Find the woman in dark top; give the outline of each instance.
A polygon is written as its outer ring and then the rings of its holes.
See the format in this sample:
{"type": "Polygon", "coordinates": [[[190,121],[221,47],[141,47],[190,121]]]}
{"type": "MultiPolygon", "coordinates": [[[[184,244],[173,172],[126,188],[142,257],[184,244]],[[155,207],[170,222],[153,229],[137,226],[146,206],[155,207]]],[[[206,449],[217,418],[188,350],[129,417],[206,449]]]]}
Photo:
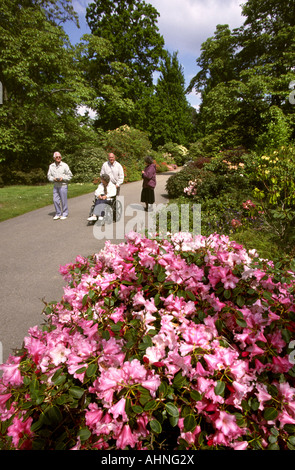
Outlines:
{"type": "Polygon", "coordinates": [[[141,202],[145,203],[146,206],[144,211],[148,211],[149,204],[154,204],[155,198],[154,189],[156,185],[156,166],[153,161],[152,157],[148,156],[145,159],[146,166],[144,171],[142,171],[143,185],[141,195],[141,202]]]}

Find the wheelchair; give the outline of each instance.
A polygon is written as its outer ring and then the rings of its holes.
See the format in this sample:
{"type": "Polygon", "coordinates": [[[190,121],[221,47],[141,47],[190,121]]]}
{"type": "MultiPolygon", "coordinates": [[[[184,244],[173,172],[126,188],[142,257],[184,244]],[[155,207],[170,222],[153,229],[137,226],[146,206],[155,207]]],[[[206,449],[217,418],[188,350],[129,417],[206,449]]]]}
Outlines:
{"type": "Polygon", "coordinates": [[[115,196],[104,201],[104,208],[103,206],[104,215],[103,217],[99,217],[101,209],[95,202],[99,199],[96,197],[94,198],[93,203],[90,210],[90,214],[92,214],[97,217],[95,220],[88,221],[88,225],[92,225],[96,223],[102,225],[106,224],[110,224],[114,222],[118,222],[121,219],[123,211],[123,206],[119,196],[115,196]]]}

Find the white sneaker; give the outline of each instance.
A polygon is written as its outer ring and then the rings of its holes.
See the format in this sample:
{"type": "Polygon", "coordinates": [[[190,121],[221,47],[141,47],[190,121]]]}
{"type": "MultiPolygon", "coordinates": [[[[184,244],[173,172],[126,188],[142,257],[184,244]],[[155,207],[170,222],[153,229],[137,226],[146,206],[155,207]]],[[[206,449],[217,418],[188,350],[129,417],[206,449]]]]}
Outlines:
{"type": "Polygon", "coordinates": [[[62,217],[57,215],[53,217],[53,220],[58,220],[62,217]]]}
{"type": "Polygon", "coordinates": [[[87,218],[89,219],[86,220],[91,221],[96,221],[97,220],[97,216],[93,215],[87,218]]]}
{"type": "Polygon", "coordinates": [[[104,217],[100,216],[98,218],[99,222],[100,221],[104,220],[104,217]]]}
{"type": "Polygon", "coordinates": [[[63,220],[67,219],[68,216],[61,216],[60,219],[63,220]]]}

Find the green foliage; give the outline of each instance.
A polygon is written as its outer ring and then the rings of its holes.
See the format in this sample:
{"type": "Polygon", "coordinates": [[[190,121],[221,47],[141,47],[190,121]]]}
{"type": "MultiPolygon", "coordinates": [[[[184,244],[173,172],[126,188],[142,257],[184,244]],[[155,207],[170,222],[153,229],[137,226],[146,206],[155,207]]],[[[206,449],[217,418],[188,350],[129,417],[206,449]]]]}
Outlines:
{"type": "Polygon", "coordinates": [[[178,197],[182,195],[184,188],[188,185],[190,180],[195,176],[199,175],[199,170],[190,165],[185,167],[181,171],[176,173],[169,178],[166,184],[166,189],[168,193],[169,198],[173,199],[178,197]]]}
{"type": "Polygon", "coordinates": [[[140,123],[142,128],[148,129],[154,147],[170,142],[176,142],[177,144],[186,145],[192,140],[193,134],[192,115],[193,111],[186,98],[185,85],[185,81],[182,67],[178,61],[177,52],[172,55],[166,52],[166,55],[160,66],[160,70],[161,74],[157,82],[154,95],[143,104],[143,112],[142,123],[140,123]]]}
{"type": "Polygon", "coordinates": [[[278,147],[282,146],[287,145],[290,140],[291,133],[291,129],[287,118],[279,107],[275,106],[271,106],[269,110],[265,113],[264,117],[265,123],[265,132],[260,135],[257,139],[256,147],[262,151],[267,151],[274,150],[278,147]]]}
{"type": "Polygon", "coordinates": [[[214,198],[219,197],[222,193],[226,194],[234,192],[234,188],[241,190],[248,187],[249,182],[244,169],[252,165],[252,160],[243,147],[238,148],[222,152],[213,158],[200,157],[193,161],[188,163],[181,171],[169,178],[166,187],[169,197],[174,198],[184,194],[184,189],[189,186],[190,182],[195,185],[197,191],[194,195],[194,201],[201,202],[207,198],[214,198]]]}
{"type": "Polygon", "coordinates": [[[107,152],[101,147],[91,147],[78,150],[69,156],[65,156],[65,160],[69,165],[73,174],[72,182],[83,183],[92,182],[98,178],[100,174],[101,168],[104,162],[107,161],[107,152]]]}
{"type": "Polygon", "coordinates": [[[295,136],[290,131],[294,125],[294,107],[288,102],[289,84],[294,78],[293,64],[295,59],[294,40],[295,29],[294,20],[294,6],[287,0],[277,2],[270,0],[263,2],[249,0],[243,4],[244,25],[240,28],[230,31],[227,25],[218,25],[213,37],[207,39],[202,45],[201,54],[197,61],[200,70],[190,83],[189,90],[195,89],[202,97],[198,122],[204,137],[219,131],[224,145],[234,145],[240,143],[253,150],[258,144],[260,151],[266,144],[274,146],[285,144],[295,136]]]}
{"type": "Polygon", "coordinates": [[[117,159],[123,166],[125,174],[125,182],[135,181],[141,179],[141,172],[145,166],[144,159],[152,150],[151,144],[146,133],[126,125],[114,130],[108,131],[105,138],[105,147],[108,152],[112,152],[116,155],[117,159]]]}
{"type": "Polygon", "coordinates": [[[16,169],[12,166],[6,168],[3,174],[2,179],[4,183],[11,185],[34,185],[43,184],[47,182],[47,174],[43,169],[39,168],[34,168],[29,171],[24,171],[16,169]]]}
{"type": "MultiPolygon", "coordinates": [[[[80,119],[75,114],[75,110],[80,101],[79,91],[83,81],[75,67],[73,55],[69,45],[68,39],[61,27],[56,24],[53,18],[59,11],[60,6],[55,2],[35,2],[29,3],[4,0],[1,4],[0,13],[3,20],[0,27],[0,79],[3,84],[3,104],[0,108],[0,135],[1,159],[4,164],[4,171],[8,167],[25,172],[38,168],[46,172],[48,164],[51,160],[53,151],[57,148],[62,151],[68,139],[71,135],[81,136],[80,119]]],[[[64,1],[59,4],[68,7],[68,2],[64,1]]],[[[69,12],[61,10],[61,14],[67,16],[69,12]]],[[[59,14],[55,21],[62,20],[59,14]]]]}
{"type": "Polygon", "coordinates": [[[295,220],[295,149],[292,147],[283,147],[278,150],[266,155],[263,155],[257,159],[256,178],[256,186],[254,190],[254,197],[259,203],[258,209],[261,213],[270,230],[276,234],[281,242],[292,246],[294,242],[295,236],[294,224],[295,220]]]}
{"type": "Polygon", "coordinates": [[[158,151],[165,155],[166,155],[171,158],[172,162],[173,162],[178,166],[182,166],[188,159],[189,158],[188,153],[188,149],[185,147],[172,142],[168,142],[162,146],[158,146],[158,151]]]}
{"type": "Polygon", "coordinates": [[[164,41],[158,30],[157,24],[158,12],[153,6],[139,0],[132,0],[116,2],[109,0],[95,1],[88,6],[86,18],[92,34],[107,41],[111,47],[111,52],[108,57],[102,58],[92,57],[90,64],[86,64],[86,72],[96,90],[96,95],[102,98],[95,103],[98,111],[98,125],[106,130],[116,128],[126,124],[134,126],[136,117],[135,105],[147,91],[150,96],[153,91],[153,74],[157,69],[159,61],[163,54],[164,41]]]}

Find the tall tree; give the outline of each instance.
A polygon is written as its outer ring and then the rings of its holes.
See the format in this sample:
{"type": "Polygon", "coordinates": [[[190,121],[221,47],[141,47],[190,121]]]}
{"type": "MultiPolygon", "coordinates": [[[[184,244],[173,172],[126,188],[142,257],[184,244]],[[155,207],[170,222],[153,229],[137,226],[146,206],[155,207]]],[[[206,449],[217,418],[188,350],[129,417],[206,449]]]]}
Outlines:
{"type": "Polygon", "coordinates": [[[193,110],[186,98],[185,81],[183,69],[178,59],[178,52],[171,54],[167,51],[166,56],[162,62],[160,68],[160,76],[155,87],[155,93],[152,99],[148,99],[144,111],[149,123],[148,128],[151,140],[154,146],[163,145],[168,142],[173,142],[178,144],[187,145],[192,137],[193,129],[192,120],[193,114],[193,110]]]}
{"type": "Polygon", "coordinates": [[[134,104],[140,99],[147,88],[151,90],[153,86],[153,73],[157,68],[163,53],[164,40],[160,34],[157,24],[158,13],[156,9],[142,0],[96,0],[87,7],[86,19],[93,35],[109,41],[112,47],[112,53],[103,60],[92,60],[92,71],[95,71],[96,75],[102,78],[101,86],[97,88],[97,94],[101,98],[98,109],[100,118],[97,123],[106,129],[118,127],[123,124],[134,124],[134,104]],[[116,100],[123,106],[116,106],[116,100]]]}
{"type": "Polygon", "coordinates": [[[236,111],[235,101],[237,96],[235,82],[238,78],[235,55],[237,46],[237,39],[227,25],[217,25],[216,30],[213,37],[208,38],[201,46],[201,54],[197,61],[197,65],[200,69],[196,76],[191,80],[187,91],[195,90],[201,97],[201,102],[198,123],[199,130],[205,135],[212,133],[222,127],[232,126],[236,111]]]}

